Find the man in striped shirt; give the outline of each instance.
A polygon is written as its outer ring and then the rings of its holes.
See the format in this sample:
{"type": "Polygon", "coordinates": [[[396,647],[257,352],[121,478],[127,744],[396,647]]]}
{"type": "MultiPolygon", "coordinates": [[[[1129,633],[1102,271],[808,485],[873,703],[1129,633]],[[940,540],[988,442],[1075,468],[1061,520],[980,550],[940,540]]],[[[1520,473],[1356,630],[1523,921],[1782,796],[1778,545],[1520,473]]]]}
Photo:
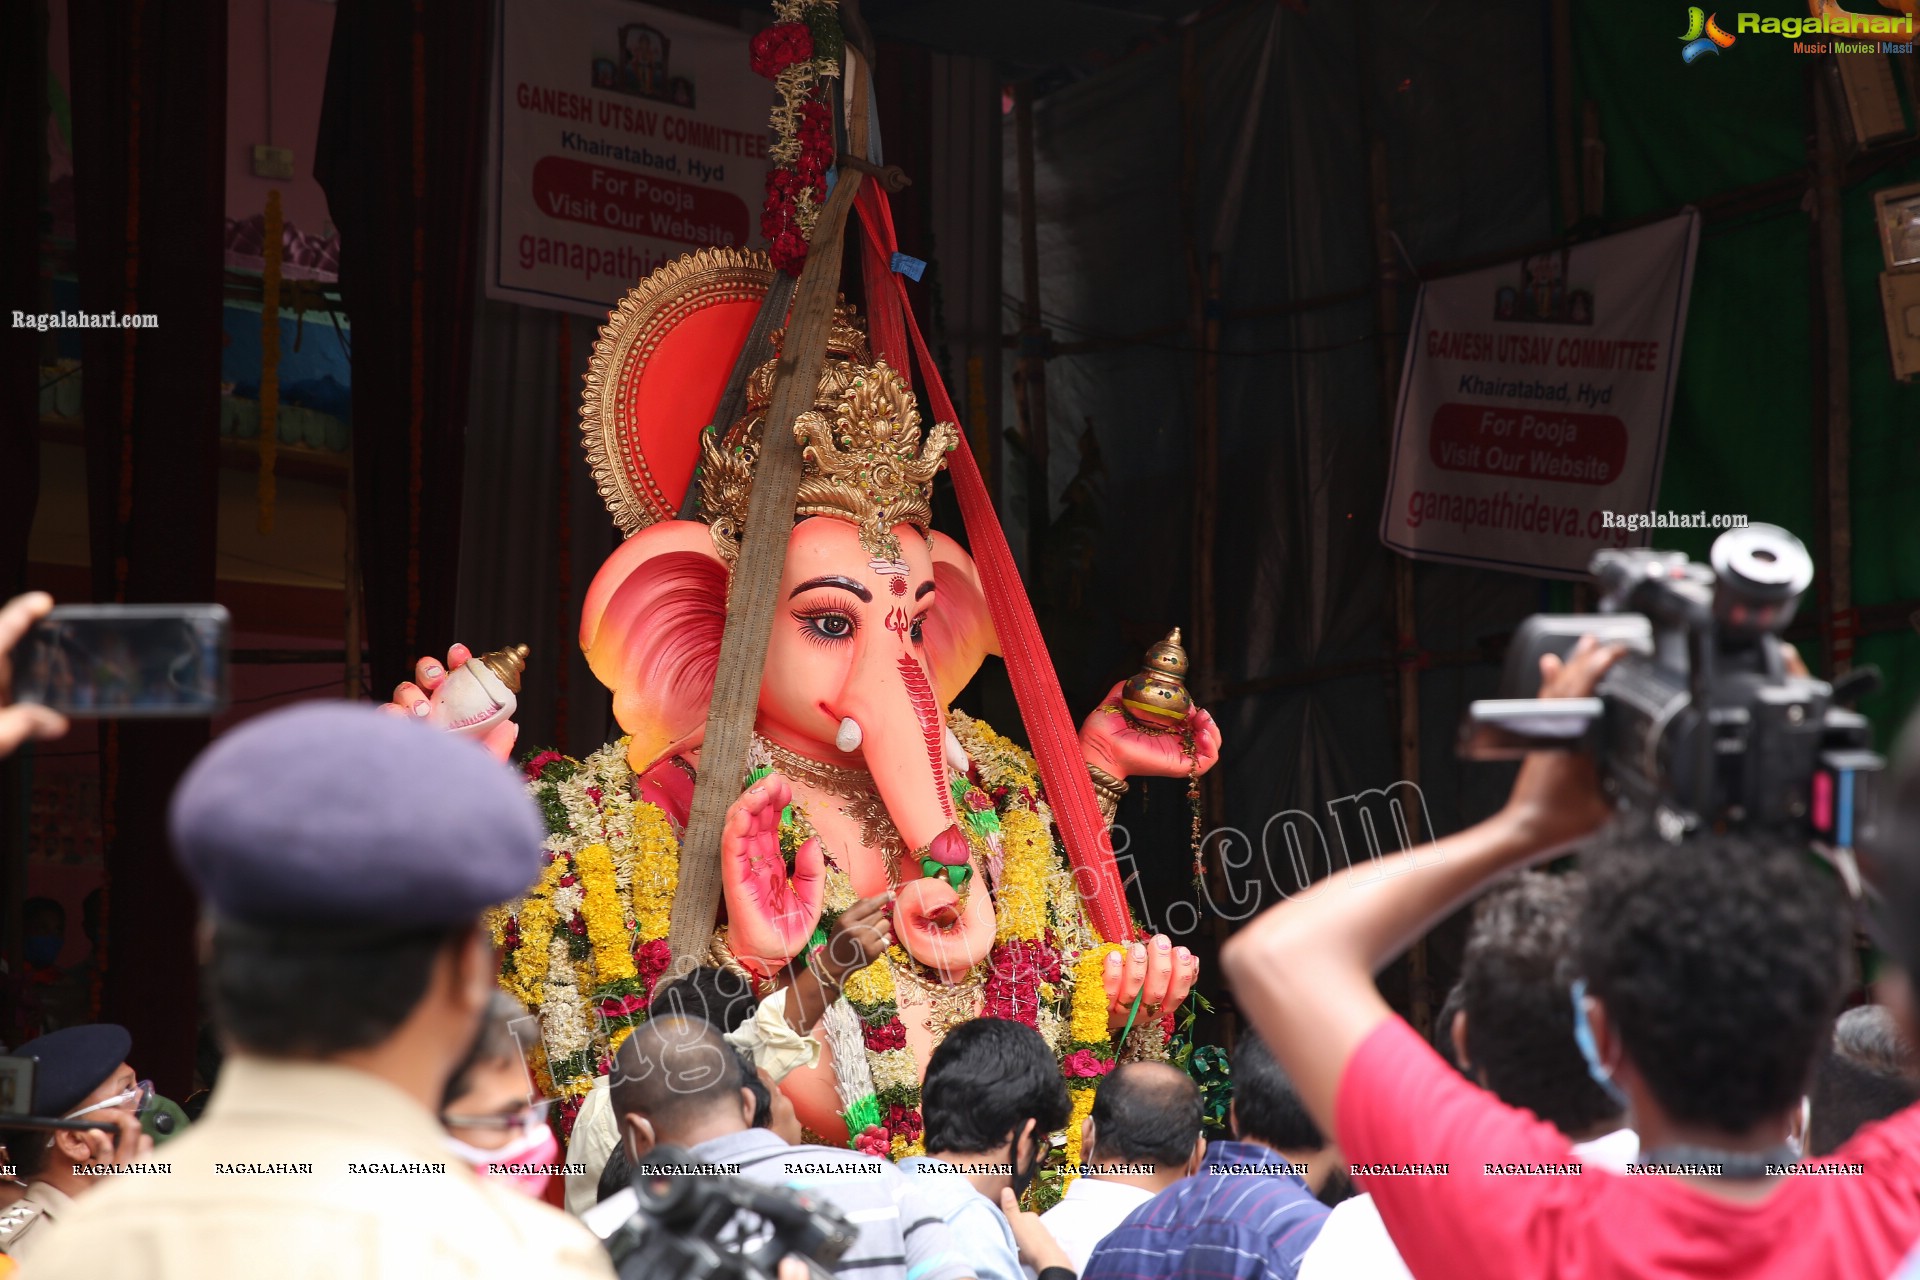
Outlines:
{"type": "MultiPolygon", "coordinates": [[[[841,1148],[787,1144],[770,1130],[751,1127],[755,1104],[740,1057],[715,1028],[701,1019],[671,1015],[647,1021],[620,1047],[612,1071],[611,1097],[628,1156],[636,1162],[658,1145],[686,1149],[692,1161],[749,1181],[804,1190],[842,1213],[858,1231],[858,1241],[831,1269],[850,1280],[971,1280],[973,1273],[939,1214],[929,1211],[913,1182],[886,1161],[841,1148]]],[[[615,1203],[630,1204],[630,1189],[590,1211],[589,1226],[602,1215],[620,1216],[615,1203]]]]}
{"type": "Polygon", "coordinates": [[[1133,1212],[1095,1247],[1081,1280],[1293,1280],[1329,1211],[1314,1196],[1338,1165],[1339,1155],[1309,1118],[1290,1081],[1258,1038],[1248,1031],[1234,1048],[1231,1066],[1235,1089],[1229,1120],[1235,1140],[1210,1143],[1198,1174],[1181,1179],[1133,1212]]]}

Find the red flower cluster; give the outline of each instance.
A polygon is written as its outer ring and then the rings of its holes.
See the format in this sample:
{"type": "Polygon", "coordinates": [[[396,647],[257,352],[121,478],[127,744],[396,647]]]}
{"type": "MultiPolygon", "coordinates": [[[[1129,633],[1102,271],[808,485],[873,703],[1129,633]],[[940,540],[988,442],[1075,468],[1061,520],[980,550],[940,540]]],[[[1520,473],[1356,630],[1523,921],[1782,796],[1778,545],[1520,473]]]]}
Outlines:
{"type": "Polygon", "coordinates": [[[995,947],[989,958],[989,976],[983,992],[983,1016],[1010,1020],[1037,1027],[1040,982],[1059,982],[1061,961],[1058,953],[1047,941],[1026,940],[1003,943],[995,947]]]}
{"type": "Polygon", "coordinates": [[[774,25],[764,29],[754,36],[750,44],[750,66],[756,74],[772,80],[791,65],[811,59],[815,55],[811,30],[803,23],[793,22],[774,25]]]}
{"type": "Polygon", "coordinates": [[[778,268],[797,275],[807,256],[807,242],[799,225],[798,195],[803,191],[809,192],[816,207],[824,202],[827,194],[826,175],[834,160],[832,114],[821,87],[815,87],[797,111],[798,158],[792,168],[773,167],[769,172],[761,225],[762,233],[769,243],[771,260],[778,268]]]}
{"type": "Polygon", "coordinates": [[[872,1052],[882,1052],[904,1048],[906,1044],[905,1028],[896,1017],[882,1022],[864,1024],[863,1037],[866,1049],[872,1052]]]}
{"type": "Polygon", "coordinates": [[[825,174],[833,160],[833,137],[831,108],[817,93],[802,104],[798,113],[798,136],[802,149],[794,168],[802,182],[813,188],[816,197],[824,199],[826,193],[825,174]]]}
{"type": "Polygon", "coordinates": [[[559,751],[547,750],[535,755],[524,764],[524,775],[530,780],[538,781],[548,765],[565,758],[559,751]]]}
{"type": "Polygon", "coordinates": [[[1040,981],[1048,983],[1057,983],[1061,981],[1063,963],[1054,931],[1050,927],[1044,931],[1043,941],[1038,953],[1038,974],[1040,981]]]}
{"type": "Polygon", "coordinates": [[[852,1140],[854,1148],[864,1154],[889,1159],[891,1151],[890,1139],[886,1129],[879,1125],[871,1125],[852,1140]]]}
{"type": "Polygon", "coordinates": [[[1037,808],[1037,799],[1028,787],[1021,785],[1016,788],[1002,785],[990,789],[989,793],[996,807],[1003,811],[1011,804],[1016,803],[1022,807],[1037,808]]]}
{"type": "Polygon", "coordinates": [[[646,1008],[646,998],[636,993],[605,998],[598,1002],[597,1007],[599,1013],[603,1018],[612,1019],[625,1017],[646,1008]]]}
{"type": "Polygon", "coordinates": [[[669,966],[671,959],[670,943],[663,939],[655,939],[641,943],[634,953],[635,964],[644,988],[650,997],[656,983],[669,966]]]}
{"type": "Polygon", "coordinates": [[[893,1135],[905,1137],[909,1141],[917,1141],[923,1136],[923,1122],[919,1110],[895,1103],[890,1106],[885,1124],[886,1130],[893,1135]]]}
{"type": "Polygon", "coordinates": [[[1077,1049],[1067,1055],[1062,1064],[1063,1074],[1070,1078],[1094,1078],[1103,1076],[1113,1069],[1114,1063],[1112,1059],[1103,1058],[1086,1049],[1077,1049]]]}
{"type": "Polygon", "coordinates": [[[577,936],[586,936],[587,929],[584,919],[580,914],[576,913],[567,922],[568,931],[577,936]]]}

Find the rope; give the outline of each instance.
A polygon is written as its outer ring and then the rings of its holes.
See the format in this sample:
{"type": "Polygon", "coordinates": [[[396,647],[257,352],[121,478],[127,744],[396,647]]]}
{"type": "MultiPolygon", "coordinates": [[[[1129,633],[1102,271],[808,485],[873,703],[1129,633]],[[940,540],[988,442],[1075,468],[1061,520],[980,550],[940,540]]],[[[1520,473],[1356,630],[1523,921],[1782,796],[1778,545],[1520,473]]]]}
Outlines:
{"type": "MultiPolygon", "coordinates": [[[[1114,862],[1109,826],[1099,812],[1074,725],[1031,604],[981,472],[963,432],[947,464],[1007,670],[1080,895],[1095,928],[1105,942],[1126,942],[1135,936],[1134,924],[1114,862]]],[[[906,298],[904,279],[892,272],[893,307],[902,313],[934,421],[960,420],[906,298]]],[[[885,195],[876,187],[860,201],[861,220],[869,243],[887,257],[898,247],[885,195]]]]}

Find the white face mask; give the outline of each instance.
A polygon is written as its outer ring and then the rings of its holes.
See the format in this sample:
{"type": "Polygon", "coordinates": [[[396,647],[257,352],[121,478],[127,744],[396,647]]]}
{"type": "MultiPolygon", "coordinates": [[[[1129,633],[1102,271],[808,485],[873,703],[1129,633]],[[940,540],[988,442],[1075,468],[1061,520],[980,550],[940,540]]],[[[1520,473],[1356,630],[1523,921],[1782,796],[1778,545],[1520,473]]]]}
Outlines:
{"type": "Polygon", "coordinates": [[[560,1152],[559,1143],[551,1128],[543,1122],[499,1149],[481,1149],[449,1134],[447,1140],[449,1147],[480,1176],[501,1178],[511,1182],[518,1190],[532,1197],[539,1197],[550,1176],[544,1168],[553,1164],[560,1152]],[[506,1166],[533,1165],[537,1171],[505,1172],[506,1166]]]}

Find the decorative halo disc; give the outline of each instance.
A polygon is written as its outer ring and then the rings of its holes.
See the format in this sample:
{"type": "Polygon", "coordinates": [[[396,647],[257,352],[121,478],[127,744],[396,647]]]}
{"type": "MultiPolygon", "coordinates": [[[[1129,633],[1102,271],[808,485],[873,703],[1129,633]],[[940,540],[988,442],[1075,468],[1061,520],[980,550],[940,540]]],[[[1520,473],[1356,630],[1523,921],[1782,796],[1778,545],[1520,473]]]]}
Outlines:
{"type": "Polygon", "coordinates": [[[764,252],[712,248],[683,256],[649,274],[623,297],[599,331],[586,373],[580,413],[583,442],[599,492],[619,528],[628,536],[657,521],[677,518],[700,455],[700,435],[718,409],[728,378],[772,282],[774,270],[764,252]]]}

